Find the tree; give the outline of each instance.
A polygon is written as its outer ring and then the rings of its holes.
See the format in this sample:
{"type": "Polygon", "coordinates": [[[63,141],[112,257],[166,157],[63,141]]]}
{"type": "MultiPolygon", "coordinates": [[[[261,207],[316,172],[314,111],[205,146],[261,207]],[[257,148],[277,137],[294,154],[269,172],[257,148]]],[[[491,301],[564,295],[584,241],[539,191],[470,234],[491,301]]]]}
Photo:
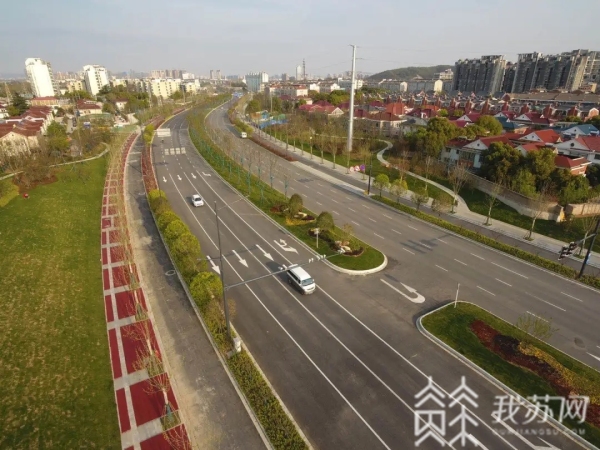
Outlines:
{"type": "MultiPolygon", "coordinates": [[[[592,232],[598,220],[600,220],[600,215],[595,215],[591,216],[585,216],[578,218],[577,223],[580,230],[584,235],[584,243],[587,238],[592,232]]],[[[585,245],[580,245],[579,252],[579,256],[581,256],[585,245]]]]}
{"type": "Polygon", "coordinates": [[[58,152],[61,154],[65,152],[70,148],[70,144],[69,139],[66,132],[66,128],[57,122],[53,122],[47,127],[46,141],[48,148],[49,152],[58,152]]]}
{"type": "Polygon", "coordinates": [[[28,110],[28,106],[27,101],[20,93],[16,92],[12,94],[12,98],[11,105],[7,106],[7,111],[11,117],[18,116],[24,113],[28,110]]]}
{"type": "Polygon", "coordinates": [[[202,312],[205,312],[209,303],[214,299],[218,299],[222,297],[223,290],[223,286],[219,277],[217,274],[210,272],[199,272],[193,279],[190,285],[190,292],[195,301],[202,312]]]}
{"type": "Polygon", "coordinates": [[[515,326],[525,333],[521,341],[527,346],[534,344],[535,339],[542,341],[548,340],[550,338],[558,331],[558,328],[553,327],[551,318],[547,319],[536,315],[536,316],[526,313],[519,317],[515,325],[515,326]]]}
{"type": "Polygon", "coordinates": [[[535,224],[536,221],[547,208],[547,204],[551,196],[551,184],[550,180],[546,180],[541,186],[538,192],[533,197],[529,199],[529,206],[533,213],[532,218],[532,222],[531,227],[525,239],[532,240],[532,237],[535,224]]]}
{"type": "Polygon", "coordinates": [[[77,100],[81,99],[94,100],[93,96],[89,93],[86,91],[81,90],[77,90],[77,91],[70,92],[66,92],[63,96],[71,100],[77,100]]]}
{"type": "Polygon", "coordinates": [[[453,203],[452,199],[444,192],[440,191],[435,191],[432,195],[433,199],[431,207],[433,211],[437,212],[439,217],[443,213],[449,212],[451,210],[453,203]]]}
{"type": "Polygon", "coordinates": [[[591,165],[587,167],[586,176],[588,180],[591,187],[595,187],[599,185],[600,185],[600,165],[595,164],[591,164],[591,165]]]}
{"type": "Polygon", "coordinates": [[[415,190],[411,196],[411,200],[415,203],[417,212],[420,210],[420,206],[427,203],[429,199],[429,196],[427,192],[426,186],[420,185],[415,190]]]}
{"type": "Polygon", "coordinates": [[[481,115],[475,122],[478,126],[488,131],[491,136],[495,136],[501,134],[503,130],[502,124],[494,117],[489,115],[481,115]]]}
{"type": "Polygon", "coordinates": [[[396,196],[397,200],[397,203],[401,202],[400,201],[400,197],[404,195],[407,192],[408,188],[406,180],[404,180],[400,178],[394,180],[391,184],[390,191],[391,194],[396,196]]]}
{"type": "Polygon", "coordinates": [[[171,94],[170,98],[176,101],[184,99],[183,98],[183,93],[179,90],[177,91],[176,91],[172,94],[171,94]]]}
{"type": "Polygon", "coordinates": [[[462,129],[462,134],[468,139],[474,139],[480,136],[485,136],[489,134],[489,132],[484,128],[478,125],[474,124],[475,125],[469,125],[462,129]]]}
{"type": "Polygon", "coordinates": [[[248,103],[246,109],[247,113],[255,113],[261,110],[261,106],[258,100],[254,99],[249,102],[248,103]]]}
{"type": "Polygon", "coordinates": [[[517,150],[509,145],[501,142],[493,142],[488,149],[483,151],[481,155],[481,164],[480,173],[483,177],[495,182],[508,179],[514,174],[521,163],[522,159],[521,153],[517,150]]]}
{"type": "Polygon", "coordinates": [[[582,176],[571,175],[571,178],[567,185],[559,192],[559,203],[564,206],[571,204],[584,203],[588,200],[590,193],[590,188],[588,179],[582,176]]]}
{"type": "Polygon", "coordinates": [[[529,197],[533,197],[536,193],[535,180],[535,176],[526,168],[518,168],[516,173],[512,179],[511,184],[511,189],[525,196],[529,197]]]}
{"type": "Polygon", "coordinates": [[[583,122],[583,121],[580,117],[576,116],[568,116],[563,120],[566,122],[571,122],[579,124],[582,124],[583,122]]]}
{"type": "Polygon", "coordinates": [[[502,192],[503,186],[499,183],[495,183],[492,187],[490,192],[486,196],[486,206],[488,206],[488,211],[484,225],[488,226],[491,225],[490,219],[491,217],[493,207],[496,205],[498,195],[502,192]]]}
{"type": "Polygon", "coordinates": [[[102,110],[103,112],[111,114],[115,114],[116,110],[115,106],[111,103],[109,102],[105,102],[104,104],[103,102],[102,110]]]}
{"type": "Polygon", "coordinates": [[[271,99],[271,104],[272,108],[271,108],[273,112],[282,112],[283,108],[282,102],[280,98],[275,96],[274,95],[271,99]]]}
{"type": "Polygon", "coordinates": [[[387,189],[390,185],[389,177],[386,174],[380,173],[375,178],[373,182],[374,187],[378,189],[379,189],[379,195],[381,198],[383,189],[387,189]]]}
{"type": "Polygon", "coordinates": [[[454,196],[451,207],[451,212],[454,213],[454,207],[457,202],[458,196],[461,190],[465,184],[469,176],[469,172],[463,165],[457,164],[452,168],[449,176],[449,180],[452,185],[454,196]]]}
{"type": "Polygon", "coordinates": [[[541,185],[549,177],[556,167],[554,162],[556,156],[553,148],[543,148],[536,151],[529,152],[525,160],[526,166],[536,179],[534,180],[536,187],[541,185]]]}
{"type": "Polygon", "coordinates": [[[447,109],[443,108],[438,111],[438,115],[439,117],[443,117],[447,118],[449,114],[447,109]]]}
{"type": "Polygon", "coordinates": [[[318,215],[316,222],[317,227],[319,228],[321,232],[325,231],[326,232],[330,232],[335,229],[335,225],[333,217],[330,212],[324,211],[318,215]]]}
{"type": "Polygon", "coordinates": [[[288,209],[290,217],[294,217],[303,210],[303,200],[301,196],[296,193],[291,196],[289,201],[288,204],[288,209]]]}

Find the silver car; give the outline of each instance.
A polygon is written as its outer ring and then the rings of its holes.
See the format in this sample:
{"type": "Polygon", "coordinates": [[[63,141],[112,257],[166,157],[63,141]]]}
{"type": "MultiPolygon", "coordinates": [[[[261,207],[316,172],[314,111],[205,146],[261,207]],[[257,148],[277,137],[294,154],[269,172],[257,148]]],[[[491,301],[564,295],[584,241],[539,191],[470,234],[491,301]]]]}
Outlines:
{"type": "Polygon", "coordinates": [[[192,203],[195,207],[203,206],[204,205],[204,201],[203,200],[198,194],[194,194],[191,199],[192,203]]]}

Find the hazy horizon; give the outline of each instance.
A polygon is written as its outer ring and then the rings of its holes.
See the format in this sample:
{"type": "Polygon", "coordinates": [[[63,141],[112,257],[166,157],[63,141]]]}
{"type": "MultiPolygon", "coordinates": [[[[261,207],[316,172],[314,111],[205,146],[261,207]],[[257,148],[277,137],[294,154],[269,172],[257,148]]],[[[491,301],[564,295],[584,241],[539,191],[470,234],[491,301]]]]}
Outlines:
{"type": "Polygon", "coordinates": [[[114,72],[134,71],[147,72],[156,69],[184,69],[197,75],[208,75],[210,69],[220,69],[223,75],[243,75],[249,72],[265,71],[271,75],[285,73],[295,76],[295,68],[305,57],[308,74],[321,76],[350,70],[352,50],[349,44],[357,44],[357,71],[373,73],[406,66],[454,65],[455,60],[502,53],[507,60],[514,61],[518,53],[540,52],[550,54],[580,49],[600,50],[600,32],[595,22],[600,15],[600,3],[596,0],[581,0],[574,9],[565,8],[565,1],[519,2],[514,0],[492,3],[464,0],[460,3],[425,0],[416,6],[415,2],[380,0],[368,4],[354,0],[320,2],[310,0],[300,3],[281,4],[274,0],[236,0],[199,5],[189,0],[176,0],[166,3],[155,0],[121,2],[116,0],[91,0],[85,4],[71,0],[60,0],[50,8],[41,0],[13,3],[0,19],[0,73],[24,75],[24,60],[29,57],[38,57],[50,62],[55,72],[80,71],[85,64],[99,64],[114,72]]]}

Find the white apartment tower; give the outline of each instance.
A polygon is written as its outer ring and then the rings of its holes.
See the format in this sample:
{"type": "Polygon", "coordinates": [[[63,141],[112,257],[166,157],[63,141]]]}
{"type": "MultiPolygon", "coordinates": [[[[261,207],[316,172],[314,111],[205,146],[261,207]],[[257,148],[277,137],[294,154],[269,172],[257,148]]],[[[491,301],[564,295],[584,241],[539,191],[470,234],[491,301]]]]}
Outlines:
{"type": "Polygon", "coordinates": [[[38,58],[28,58],[25,62],[25,69],[35,97],[54,97],[58,91],[53,75],[51,64],[38,58]]]}
{"type": "Polygon", "coordinates": [[[105,86],[109,84],[108,72],[104,67],[96,65],[87,65],[83,67],[84,75],[84,81],[86,90],[93,96],[97,95],[100,90],[105,86]]]}
{"type": "Polygon", "coordinates": [[[269,77],[267,73],[263,72],[257,73],[251,73],[247,74],[245,78],[247,87],[250,92],[259,92],[263,91],[265,84],[269,82],[269,77]]]}

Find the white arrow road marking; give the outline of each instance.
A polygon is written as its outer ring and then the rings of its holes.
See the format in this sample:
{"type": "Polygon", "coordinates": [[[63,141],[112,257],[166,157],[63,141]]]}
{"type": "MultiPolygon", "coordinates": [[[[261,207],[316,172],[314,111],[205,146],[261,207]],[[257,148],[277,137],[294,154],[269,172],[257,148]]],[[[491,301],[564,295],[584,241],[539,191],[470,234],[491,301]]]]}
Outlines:
{"type": "Polygon", "coordinates": [[[212,174],[207,174],[203,172],[202,171],[202,175],[206,177],[210,177],[211,175],[212,174]]]}
{"type": "Polygon", "coordinates": [[[180,175],[177,175],[178,180],[180,180],[181,182],[182,179],[180,175]]]}
{"type": "Polygon", "coordinates": [[[165,177],[163,177],[163,182],[166,183],[167,181],[165,177]]]}
{"type": "Polygon", "coordinates": [[[416,294],[416,297],[412,297],[407,295],[383,279],[380,279],[381,283],[382,282],[409,300],[414,303],[422,303],[425,301],[425,297],[422,295],[417,293],[416,289],[410,287],[402,283],[400,283],[407,291],[413,294],[416,294]]]}
{"type": "Polygon", "coordinates": [[[492,416],[496,421],[496,423],[502,424],[506,429],[510,431],[510,434],[515,436],[526,444],[531,448],[535,450],[559,450],[558,448],[544,440],[538,437],[541,441],[548,445],[546,446],[539,446],[535,445],[525,438],[502,420],[498,420],[496,414],[492,412],[492,416]]]}
{"type": "Polygon", "coordinates": [[[239,260],[239,262],[245,266],[246,267],[248,267],[248,265],[245,259],[243,259],[239,256],[235,250],[232,250],[232,251],[239,260]]]}
{"type": "Polygon", "coordinates": [[[194,173],[191,173],[191,176],[194,178],[192,179],[196,179],[197,178],[194,173]]]}
{"type": "Polygon", "coordinates": [[[586,352],[586,353],[594,358],[599,361],[600,361],[600,357],[599,357],[588,352],[586,352]]]}
{"type": "Polygon", "coordinates": [[[220,274],[220,270],[219,268],[210,257],[211,256],[207,256],[207,258],[210,263],[213,270],[218,274],[220,274]]]}
{"type": "Polygon", "coordinates": [[[275,240],[274,241],[277,245],[285,251],[290,252],[294,252],[298,254],[298,252],[295,248],[289,247],[285,240],[281,239],[279,241],[275,240]]]}
{"type": "Polygon", "coordinates": [[[272,261],[273,261],[272,255],[268,253],[263,250],[260,246],[261,245],[256,245],[257,248],[262,252],[263,252],[264,256],[272,261]]]}

